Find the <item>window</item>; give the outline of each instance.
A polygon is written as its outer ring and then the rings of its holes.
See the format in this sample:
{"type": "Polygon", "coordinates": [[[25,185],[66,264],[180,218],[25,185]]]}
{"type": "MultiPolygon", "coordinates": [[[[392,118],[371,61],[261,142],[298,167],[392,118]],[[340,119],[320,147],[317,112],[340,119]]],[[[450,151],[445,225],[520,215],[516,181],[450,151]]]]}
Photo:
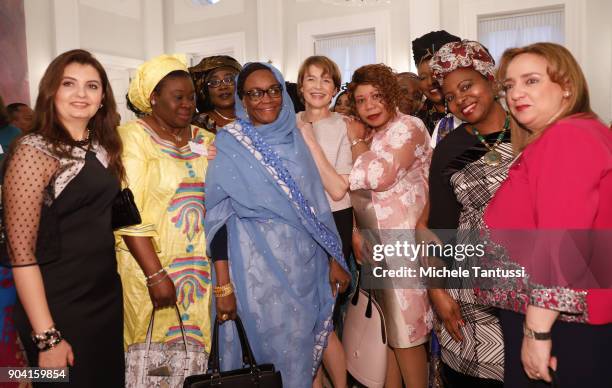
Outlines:
{"type": "Polygon", "coordinates": [[[361,31],[345,34],[331,35],[315,37],[314,44],[314,51],[315,55],[323,55],[328,57],[338,64],[342,77],[342,83],[350,82],[353,72],[358,68],[367,64],[371,64],[376,62],[376,42],[374,29],[371,30],[361,31]]]}
{"type": "Polygon", "coordinates": [[[544,10],[529,12],[508,14],[499,16],[480,16],[478,19],[478,40],[488,48],[494,59],[498,62],[504,51],[508,48],[519,47],[538,42],[552,42],[560,44],[565,44],[564,27],[564,8],[555,8],[544,10]]]}

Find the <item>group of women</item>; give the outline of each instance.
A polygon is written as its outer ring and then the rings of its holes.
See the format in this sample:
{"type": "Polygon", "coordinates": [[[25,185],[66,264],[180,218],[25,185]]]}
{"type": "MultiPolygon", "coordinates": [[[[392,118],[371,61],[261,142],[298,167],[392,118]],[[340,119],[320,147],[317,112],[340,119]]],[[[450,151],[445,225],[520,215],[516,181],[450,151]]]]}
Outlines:
{"type": "Polygon", "coordinates": [[[466,243],[477,229],[487,231],[487,260],[503,267],[524,266],[530,276],[514,284],[477,289],[471,284],[450,283],[443,289],[383,287],[375,292],[388,328],[387,387],[427,387],[428,346],[433,327],[442,350],[440,374],[445,387],[545,386],[556,377],[566,387],[611,385],[612,379],[606,369],[606,352],[612,344],[612,296],[606,276],[576,284],[552,269],[566,264],[558,254],[560,239],[540,243],[537,257],[501,231],[508,229],[611,229],[612,218],[612,136],[590,109],[585,78],[571,54],[561,46],[544,42],[505,52],[496,76],[495,63],[484,46],[437,31],[413,41],[420,90],[428,100],[414,117],[399,110],[418,111],[420,101],[407,101],[396,74],[382,63],[358,68],[343,93],[337,64],[323,56],[308,57],[299,70],[297,89],[306,111],[296,113],[281,73],[268,63],[248,63],[243,66],[228,56],[209,57],[190,69],[182,56],[162,55],[143,64],[130,84],[128,99],[143,117],[120,126],[112,91],[102,65],[85,50],[72,50],[53,60],[40,84],[33,132],[15,142],[7,160],[2,189],[5,244],[19,297],[14,321],[31,366],[70,367],[70,385],[88,387],[138,386],[126,372],[124,352],[130,345],[144,342],[152,312],[156,310],[153,342],[180,342],[182,326],[190,343],[209,353],[213,319],[223,322],[218,336],[223,371],[242,367],[240,344],[232,320],[240,316],[257,362],[275,364],[286,387],[322,387],[322,363],[335,387],[348,386],[343,348],[334,328],[335,299],[349,288],[351,277],[347,261],[362,229],[398,232],[381,235],[384,243],[400,234],[415,242],[415,229],[439,242],[466,243]],[[122,187],[130,187],[143,221],[112,231],[112,206],[122,187]],[[368,215],[352,207],[352,201],[367,201],[368,215]],[[448,241],[438,230],[459,229],[448,241]]]}

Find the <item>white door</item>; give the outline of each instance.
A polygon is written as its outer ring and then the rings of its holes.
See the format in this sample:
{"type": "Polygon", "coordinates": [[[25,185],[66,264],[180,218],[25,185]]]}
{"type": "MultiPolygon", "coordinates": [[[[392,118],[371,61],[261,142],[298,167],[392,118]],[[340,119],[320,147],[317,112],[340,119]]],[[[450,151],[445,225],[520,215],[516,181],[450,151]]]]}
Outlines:
{"type": "Polygon", "coordinates": [[[127,107],[126,97],[128,90],[131,78],[135,73],[137,68],[143,61],[131,58],[108,55],[94,52],[94,56],[100,61],[106,72],[111,85],[117,106],[117,111],[121,117],[121,124],[125,123],[137,117],[127,107]]]}
{"type": "Polygon", "coordinates": [[[128,91],[130,80],[130,69],[120,69],[113,67],[106,67],[106,70],[113,92],[117,106],[117,111],[121,117],[121,125],[136,118],[133,112],[128,109],[126,99],[126,95],[128,91]]]}

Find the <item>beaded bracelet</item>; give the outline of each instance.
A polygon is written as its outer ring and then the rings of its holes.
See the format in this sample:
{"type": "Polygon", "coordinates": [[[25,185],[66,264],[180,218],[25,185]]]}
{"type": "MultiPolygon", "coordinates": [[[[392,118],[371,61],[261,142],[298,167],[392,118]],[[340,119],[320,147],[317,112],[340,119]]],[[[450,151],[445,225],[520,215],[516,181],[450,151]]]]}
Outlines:
{"type": "Polygon", "coordinates": [[[153,274],[145,277],[147,281],[150,280],[156,276],[164,272],[166,272],[165,268],[162,267],[162,268],[153,274]]]}
{"type": "Polygon", "coordinates": [[[32,340],[40,352],[44,352],[53,348],[63,340],[63,338],[60,331],[53,326],[46,330],[41,333],[36,333],[32,332],[31,335],[32,340]]]}
{"type": "Polygon", "coordinates": [[[161,278],[157,280],[156,281],[151,283],[148,281],[146,283],[147,287],[149,287],[149,288],[161,283],[168,275],[168,274],[165,270],[163,276],[159,277],[161,278]]]}

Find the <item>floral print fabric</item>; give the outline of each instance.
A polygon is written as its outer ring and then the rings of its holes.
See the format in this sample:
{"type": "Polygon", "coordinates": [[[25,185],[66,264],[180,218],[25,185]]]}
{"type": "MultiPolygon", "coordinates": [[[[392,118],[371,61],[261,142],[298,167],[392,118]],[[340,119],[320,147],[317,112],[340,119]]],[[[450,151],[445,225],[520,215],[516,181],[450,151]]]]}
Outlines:
{"type": "MultiPolygon", "coordinates": [[[[371,192],[371,205],[374,209],[378,230],[400,230],[399,235],[405,236],[414,242],[414,229],[427,201],[428,191],[428,174],[432,151],[429,134],[421,120],[398,112],[396,118],[391,120],[384,128],[375,133],[369,150],[357,158],[349,178],[351,190],[367,190],[371,192]]],[[[419,345],[425,342],[432,327],[433,315],[427,296],[426,290],[422,288],[400,288],[396,285],[384,290],[376,295],[383,309],[389,336],[389,344],[393,347],[405,348],[419,345]]],[[[399,236],[397,233],[381,233],[381,235],[399,236]]],[[[394,243],[394,241],[382,241],[386,243],[394,243]]],[[[410,262],[403,262],[406,266],[410,262]]]]}

